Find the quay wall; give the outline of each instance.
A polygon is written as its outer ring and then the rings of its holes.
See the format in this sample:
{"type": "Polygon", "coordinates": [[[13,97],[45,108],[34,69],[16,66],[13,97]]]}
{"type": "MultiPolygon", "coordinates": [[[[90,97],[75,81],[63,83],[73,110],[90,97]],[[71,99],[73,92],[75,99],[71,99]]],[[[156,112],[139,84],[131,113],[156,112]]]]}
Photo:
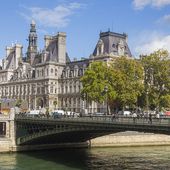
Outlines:
{"type": "Polygon", "coordinates": [[[146,146],[163,145],[170,145],[170,135],[156,134],[147,133],[129,132],[120,132],[122,133],[112,134],[96,138],[93,139],[89,142],[91,147],[113,147],[130,146],[146,146]]]}
{"type": "Polygon", "coordinates": [[[11,140],[4,138],[0,138],[0,152],[10,152],[11,150],[11,140]]]}
{"type": "Polygon", "coordinates": [[[4,138],[0,138],[0,152],[13,152],[22,151],[41,150],[48,149],[67,148],[73,148],[92,147],[123,147],[128,146],[126,147],[133,146],[148,146],[165,145],[169,145],[170,147],[170,136],[166,135],[158,134],[151,134],[147,133],[147,134],[142,133],[128,132],[123,132],[125,133],[112,134],[96,138],[84,143],[75,143],[55,144],[46,144],[42,145],[24,146],[18,146],[14,145],[11,139],[4,138]]]}

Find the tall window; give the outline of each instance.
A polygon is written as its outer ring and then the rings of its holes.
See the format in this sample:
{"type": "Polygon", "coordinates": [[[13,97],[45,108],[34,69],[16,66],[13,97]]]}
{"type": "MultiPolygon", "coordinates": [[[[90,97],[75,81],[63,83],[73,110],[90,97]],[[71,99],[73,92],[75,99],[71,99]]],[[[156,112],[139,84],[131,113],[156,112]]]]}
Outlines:
{"type": "Polygon", "coordinates": [[[39,70],[37,70],[37,77],[39,77],[39,70]]]}
{"type": "Polygon", "coordinates": [[[48,77],[48,69],[47,67],[46,74],[48,77]]]}
{"type": "Polygon", "coordinates": [[[50,89],[50,93],[53,93],[53,86],[51,86],[50,89]]]}
{"type": "Polygon", "coordinates": [[[55,76],[57,76],[57,69],[55,69],[55,76]]]}

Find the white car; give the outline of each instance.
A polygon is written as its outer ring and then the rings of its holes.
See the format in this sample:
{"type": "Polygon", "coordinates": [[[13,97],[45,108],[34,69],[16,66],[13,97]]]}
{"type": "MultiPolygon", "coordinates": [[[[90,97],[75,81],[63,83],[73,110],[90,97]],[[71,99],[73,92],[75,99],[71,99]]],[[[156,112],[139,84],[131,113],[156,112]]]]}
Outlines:
{"type": "Polygon", "coordinates": [[[33,117],[31,116],[35,117],[39,116],[40,112],[40,110],[32,110],[28,112],[27,115],[28,116],[30,116],[33,117]]]}
{"type": "Polygon", "coordinates": [[[124,116],[128,116],[132,114],[131,113],[130,111],[124,111],[123,114],[124,116]]]}
{"type": "Polygon", "coordinates": [[[120,111],[119,110],[118,115],[128,116],[132,113],[129,111],[120,111]]]}
{"type": "Polygon", "coordinates": [[[58,115],[65,115],[65,111],[63,110],[54,110],[55,113],[58,113],[58,115]]]}
{"type": "Polygon", "coordinates": [[[104,116],[106,114],[102,112],[97,112],[92,115],[97,116],[104,116]]]}

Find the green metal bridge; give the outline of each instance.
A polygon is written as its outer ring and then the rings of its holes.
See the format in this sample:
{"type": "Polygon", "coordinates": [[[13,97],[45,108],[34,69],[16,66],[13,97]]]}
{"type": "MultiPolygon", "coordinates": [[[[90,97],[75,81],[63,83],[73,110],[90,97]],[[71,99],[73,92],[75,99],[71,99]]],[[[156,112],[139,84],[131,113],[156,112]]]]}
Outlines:
{"type": "Polygon", "coordinates": [[[113,133],[121,132],[126,131],[134,131],[151,133],[162,134],[170,134],[170,118],[158,118],[160,119],[153,118],[151,123],[147,118],[139,118],[134,119],[131,117],[118,117],[114,119],[110,116],[94,116],[76,117],[78,118],[72,117],[62,117],[58,118],[50,117],[33,117],[22,115],[16,115],[15,117],[16,135],[16,139],[17,145],[35,145],[39,144],[68,143],[85,142],[93,138],[113,133]]]}

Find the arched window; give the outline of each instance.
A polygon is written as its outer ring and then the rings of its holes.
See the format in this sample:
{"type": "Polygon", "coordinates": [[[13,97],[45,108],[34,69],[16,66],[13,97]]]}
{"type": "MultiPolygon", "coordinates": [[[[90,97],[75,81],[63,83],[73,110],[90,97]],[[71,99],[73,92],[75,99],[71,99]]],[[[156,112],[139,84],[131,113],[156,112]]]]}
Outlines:
{"type": "Polygon", "coordinates": [[[48,67],[46,71],[47,77],[48,75],[48,67]]]}
{"type": "Polygon", "coordinates": [[[83,73],[82,69],[79,69],[78,74],[78,76],[82,76],[82,71],[83,73]]]}

